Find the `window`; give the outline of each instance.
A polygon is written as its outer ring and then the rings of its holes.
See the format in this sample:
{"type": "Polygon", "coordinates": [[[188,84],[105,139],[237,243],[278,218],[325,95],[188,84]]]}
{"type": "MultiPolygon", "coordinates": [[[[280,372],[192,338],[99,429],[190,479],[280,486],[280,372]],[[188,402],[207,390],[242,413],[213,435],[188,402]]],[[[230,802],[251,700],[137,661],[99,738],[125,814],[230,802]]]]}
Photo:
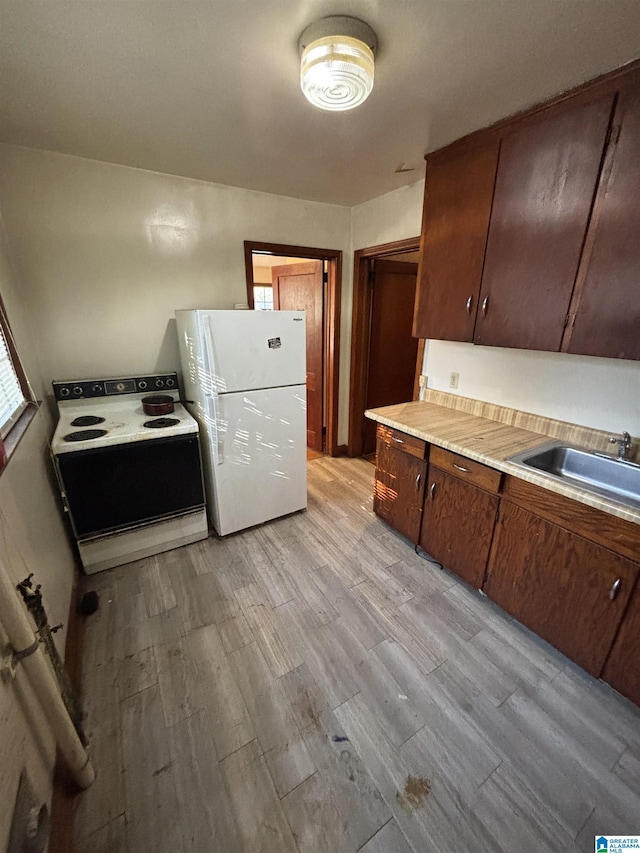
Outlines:
{"type": "Polygon", "coordinates": [[[26,407],[28,401],[21,380],[22,371],[12,346],[11,334],[0,304],[0,437],[5,438],[15,424],[26,407]]]}
{"type": "Polygon", "coordinates": [[[253,289],[254,301],[254,306],[255,310],[273,310],[273,289],[271,285],[261,286],[254,285],[253,289]]]}

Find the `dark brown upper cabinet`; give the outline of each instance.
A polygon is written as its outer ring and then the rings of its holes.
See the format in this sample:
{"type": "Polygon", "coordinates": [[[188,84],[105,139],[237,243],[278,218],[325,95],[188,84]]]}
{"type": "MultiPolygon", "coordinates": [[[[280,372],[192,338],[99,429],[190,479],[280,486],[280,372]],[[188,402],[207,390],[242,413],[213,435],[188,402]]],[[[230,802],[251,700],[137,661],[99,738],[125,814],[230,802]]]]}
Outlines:
{"type": "Polygon", "coordinates": [[[489,143],[451,155],[430,157],[427,164],[424,213],[421,241],[421,258],[418,273],[413,333],[414,337],[463,341],[472,341],[476,314],[498,157],[499,142],[495,139],[489,143]]]}
{"type": "Polygon", "coordinates": [[[571,319],[562,348],[571,353],[629,359],[640,359],[640,88],[637,77],[620,94],[613,122],[611,141],[603,169],[571,310],[571,319]]]}
{"type": "Polygon", "coordinates": [[[614,98],[611,94],[588,104],[567,110],[565,105],[558,106],[537,120],[506,135],[502,140],[486,252],[474,342],[485,345],[556,351],[560,349],[608,133],[614,98]]]}

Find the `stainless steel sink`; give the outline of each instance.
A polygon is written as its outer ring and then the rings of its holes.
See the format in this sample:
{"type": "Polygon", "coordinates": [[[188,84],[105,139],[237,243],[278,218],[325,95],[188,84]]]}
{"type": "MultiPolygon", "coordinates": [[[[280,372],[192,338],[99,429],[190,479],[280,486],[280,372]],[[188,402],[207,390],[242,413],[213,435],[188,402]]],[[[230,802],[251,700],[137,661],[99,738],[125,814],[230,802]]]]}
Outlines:
{"type": "Polygon", "coordinates": [[[509,461],[531,468],[558,479],[596,494],[621,502],[634,508],[640,508],[640,465],[592,451],[556,442],[509,457],[509,461]]]}

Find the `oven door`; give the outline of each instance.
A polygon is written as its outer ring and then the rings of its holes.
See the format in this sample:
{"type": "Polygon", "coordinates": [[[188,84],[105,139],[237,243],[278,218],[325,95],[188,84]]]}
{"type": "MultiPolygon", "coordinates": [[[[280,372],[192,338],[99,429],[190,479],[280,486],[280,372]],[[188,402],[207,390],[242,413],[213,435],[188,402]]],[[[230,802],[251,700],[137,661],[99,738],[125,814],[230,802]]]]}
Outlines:
{"type": "Polygon", "coordinates": [[[79,540],[132,527],[196,510],[205,506],[199,446],[197,433],[59,454],[56,460],[74,533],[79,540]]]}

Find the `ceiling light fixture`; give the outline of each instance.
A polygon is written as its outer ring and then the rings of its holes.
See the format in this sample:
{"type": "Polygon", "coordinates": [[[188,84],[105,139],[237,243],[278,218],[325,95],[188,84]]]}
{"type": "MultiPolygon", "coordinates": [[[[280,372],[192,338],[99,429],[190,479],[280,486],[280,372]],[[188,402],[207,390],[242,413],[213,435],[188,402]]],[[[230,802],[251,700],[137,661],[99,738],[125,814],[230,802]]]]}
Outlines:
{"type": "Polygon", "coordinates": [[[314,105],[325,110],[342,111],[351,109],[364,102],[372,91],[374,79],[374,55],[377,48],[377,38],[371,27],[358,19],[347,16],[331,16],[312,24],[305,29],[299,39],[299,46],[301,57],[301,88],[307,99],[314,105]]]}

